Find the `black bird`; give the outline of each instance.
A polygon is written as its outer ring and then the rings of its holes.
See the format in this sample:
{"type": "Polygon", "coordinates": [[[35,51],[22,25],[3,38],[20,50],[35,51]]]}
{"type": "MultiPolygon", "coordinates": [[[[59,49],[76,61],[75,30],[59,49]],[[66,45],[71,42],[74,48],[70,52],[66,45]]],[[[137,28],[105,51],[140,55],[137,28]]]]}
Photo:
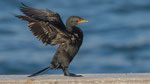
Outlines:
{"type": "Polygon", "coordinates": [[[71,76],[78,77],[82,75],[77,75],[69,72],[68,69],[67,69],[70,63],[73,59],[74,57],[77,53],[78,52],[83,40],[83,33],[81,29],[75,26],[77,25],[77,24],[85,22],[89,22],[77,16],[70,16],[67,20],[65,26],[61,19],[58,13],[54,12],[50,10],[45,10],[37,9],[24,5],[26,4],[21,4],[23,5],[20,7],[21,13],[22,11],[24,15],[14,15],[17,17],[23,20],[28,21],[28,26],[33,34],[35,36],[40,40],[46,45],[48,45],[48,44],[52,46],[59,45],[59,46],[54,56],[50,65],[42,70],[31,75],[29,77],[35,76],[40,73],[48,69],[62,69],[64,73],[65,76],[71,76]]]}

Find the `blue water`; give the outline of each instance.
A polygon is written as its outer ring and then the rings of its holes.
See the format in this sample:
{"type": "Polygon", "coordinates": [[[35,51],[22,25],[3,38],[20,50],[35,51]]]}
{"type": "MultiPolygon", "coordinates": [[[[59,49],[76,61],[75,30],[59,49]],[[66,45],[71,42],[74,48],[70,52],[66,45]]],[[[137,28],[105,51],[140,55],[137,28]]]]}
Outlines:
{"type": "MultiPolygon", "coordinates": [[[[22,21],[14,17],[11,13],[22,14],[19,10],[20,2],[24,2],[26,4],[35,8],[45,9],[49,9],[53,11],[58,12],[61,16],[64,22],[65,22],[68,17],[72,15],[76,15],[88,20],[90,22],[77,25],[84,31],[84,41],[82,46],[79,52],[75,58],[70,65],[69,70],[75,73],[143,73],[150,72],[150,0],[1,0],[0,3],[0,63],[0,74],[30,74],[39,70],[49,65],[50,62],[57,48],[58,47],[45,46],[39,41],[34,37],[27,26],[27,22],[22,21]]],[[[62,74],[61,70],[54,70],[47,72],[50,74],[62,74]]]]}

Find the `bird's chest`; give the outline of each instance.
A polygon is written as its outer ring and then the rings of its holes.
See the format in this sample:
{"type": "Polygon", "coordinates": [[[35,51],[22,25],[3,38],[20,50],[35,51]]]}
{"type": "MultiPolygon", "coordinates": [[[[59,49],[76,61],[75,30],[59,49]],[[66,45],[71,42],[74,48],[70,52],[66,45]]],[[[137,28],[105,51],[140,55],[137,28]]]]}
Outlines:
{"type": "Polygon", "coordinates": [[[64,48],[67,53],[71,56],[75,56],[78,51],[80,47],[79,45],[80,43],[76,38],[75,40],[71,40],[73,41],[71,42],[67,44],[66,44],[64,48]]]}
{"type": "Polygon", "coordinates": [[[69,54],[71,56],[75,56],[79,49],[79,47],[76,43],[76,45],[68,45],[66,49],[66,50],[69,54]]]}
{"type": "Polygon", "coordinates": [[[77,53],[79,49],[81,44],[82,44],[82,40],[77,33],[74,33],[73,35],[72,33],[71,40],[65,44],[63,48],[65,49],[65,50],[69,55],[70,56],[75,56],[77,53]]]}

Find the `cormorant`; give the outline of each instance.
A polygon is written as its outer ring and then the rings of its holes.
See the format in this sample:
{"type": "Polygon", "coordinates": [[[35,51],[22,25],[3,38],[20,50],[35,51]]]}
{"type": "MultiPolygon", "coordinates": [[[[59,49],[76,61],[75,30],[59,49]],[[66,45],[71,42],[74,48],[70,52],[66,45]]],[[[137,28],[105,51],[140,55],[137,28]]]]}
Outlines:
{"type": "Polygon", "coordinates": [[[65,26],[64,24],[60,17],[61,16],[57,13],[47,9],[47,10],[36,9],[25,5],[26,4],[22,4],[21,8],[20,6],[21,13],[22,11],[24,15],[14,15],[17,17],[28,22],[28,26],[35,37],[42,41],[45,45],[49,45],[48,44],[52,46],[59,45],[59,46],[49,66],[40,71],[33,74],[27,77],[37,76],[36,75],[48,69],[62,69],[64,73],[64,76],[68,76],[79,77],[82,75],[77,75],[69,72],[68,69],[67,69],[70,63],[73,59],[74,57],[77,53],[78,52],[83,40],[83,33],[81,29],[76,26],[77,24],[85,22],[89,22],[77,16],[70,16],[67,20],[65,26]]]}

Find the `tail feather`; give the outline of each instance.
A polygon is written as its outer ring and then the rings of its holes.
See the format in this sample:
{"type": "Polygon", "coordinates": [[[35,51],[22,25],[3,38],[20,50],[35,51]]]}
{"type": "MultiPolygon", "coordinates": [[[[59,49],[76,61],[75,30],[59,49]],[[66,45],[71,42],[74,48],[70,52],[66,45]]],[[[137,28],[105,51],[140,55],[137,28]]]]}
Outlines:
{"type": "Polygon", "coordinates": [[[60,69],[61,69],[60,66],[56,66],[58,67],[51,65],[39,71],[28,76],[29,77],[37,76],[39,74],[47,70],[60,69]]]}
{"type": "Polygon", "coordinates": [[[39,74],[44,71],[48,69],[50,69],[50,67],[47,67],[35,73],[32,73],[34,74],[27,76],[30,77],[37,76],[39,74]]]}

